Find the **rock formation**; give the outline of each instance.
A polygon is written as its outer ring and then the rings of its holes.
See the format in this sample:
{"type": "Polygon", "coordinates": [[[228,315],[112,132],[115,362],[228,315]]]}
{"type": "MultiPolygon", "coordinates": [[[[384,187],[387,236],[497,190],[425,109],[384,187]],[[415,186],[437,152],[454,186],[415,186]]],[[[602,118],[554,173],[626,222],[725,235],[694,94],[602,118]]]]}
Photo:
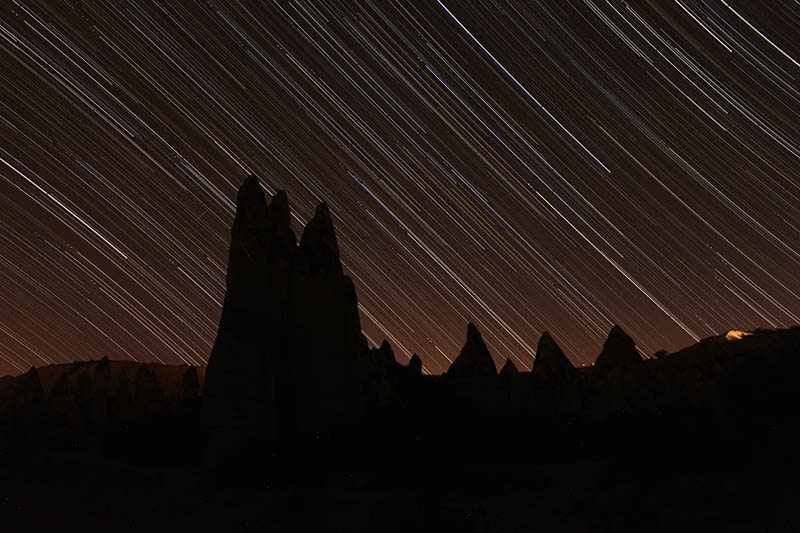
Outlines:
{"type": "Polygon", "coordinates": [[[334,228],[327,204],[321,204],[303,231],[299,246],[290,227],[290,212],[286,193],[278,191],[268,206],[257,177],[249,176],[239,190],[230,246],[225,298],[217,336],[208,365],[204,391],[207,418],[213,433],[221,438],[220,446],[234,446],[241,439],[269,442],[302,434],[317,435],[349,423],[358,413],[354,365],[359,355],[367,352],[367,345],[361,332],[354,284],[342,271],[334,228]]]}
{"type": "Polygon", "coordinates": [[[511,359],[507,358],[505,363],[499,374],[501,377],[508,378],[519,375],[519,372],[515,365],[511,359]]]}
{"type": "Polygon", "coordinates": [[[387,368],[392,366],[397,363],[390,345],[387,340],[384,340],[379,348],[371,350],[373,357],[381,364],[387,367],[387,368]]]}
{"type": "Polygon", "coordinates": [[[267,202],[257,178],[251,176],[241,185],[232,227],[225,300],[208,369],[105,359],[35,368],[15,378],[0,378],[0,453],[5,435],[19,434],[17,450],[39,443],[79,443],[114,451],[126,443],[135,454],[148,445],[159,454],[169,442],[182,454],[186,449],[205,450],[207,461],[225,471],[258,479],[263,458],[295,475],[295,468],[325,454],[345,464],[355,457],[394,463],[408,449],[413,458],[455,453],[454,465],[474,458],[477,450],[486,457],[504,457],[510,453],[551,458],[560,453],[573,457],[630,450],[632,441],[670,443],[669,451],[685,447],[686,434],[723,432],[722,442],[759,432],[796,428],[796,377],[800,372],[800,328],[727,332],[654,360],[642,360],[634,342],[618,325],[612,328],[593,367],[575,368],[548,332],[541,334],[531,372],[520,372],[509,358],[499,372],[475,324],[468,324],[465,344],[444,376],[422,375],[422,360],[414,353],[406,367],[398,363],[389,341],[369,350],[360,328],[355,286],[343,272],[330,210],[321,203],[298,241],[291,229],[288,199],[280,190],[267,202]]]}
{"type": "Polygon", "coordinates": [[[615,325],[611,330],[607,339],[604,344],[601,352],[594,363],[594,367],[597,372],[603,373],[618,369],[634,369],[640,366],[643,361],[636,348],[633,339],[624,332],[621,327],[615,325]]]}
{"type": "Polygon", "coordinates": [[[545,331],[540,338],[537,348],[536,356],[531,373],[533,377],[545,381],[563,381],[569,379],[574,379],[577,375],[577,371],[561,349],[549,333],[545,331]]]}
{"type": "Polygon", "coordinates": [[[447,372],[448,376],[459,378],[489,377],[497,375],[496,366],[484,342],[480,333],[473,323],[468,323],[466,342],[458,356],[453,362],[447,372]]]}
{"type": "Polygon", "coordinates": [[[409,373],[413,376],[417,376],[421,375],[422,371],[422,362],[420,358],[415,352],[410,359],[408,365],[408,369],[409,373]]]}

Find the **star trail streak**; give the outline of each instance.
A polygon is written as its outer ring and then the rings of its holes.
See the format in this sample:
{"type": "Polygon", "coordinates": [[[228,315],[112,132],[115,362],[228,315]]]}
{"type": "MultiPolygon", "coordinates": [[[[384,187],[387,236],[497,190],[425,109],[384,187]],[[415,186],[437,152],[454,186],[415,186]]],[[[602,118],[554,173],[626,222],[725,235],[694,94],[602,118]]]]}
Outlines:
{"type": "Polygon", "coordinates": [[[548,329],[576,364],[592,363],[612,323],[631,332],[644,356],[729,330],[800,324],[800,4],[796,2],[675,0],[671,2],[570,1],[378,2],[27,2],[11,0],[0,5],[0,357],[0,374],[17,373],[35,365],[103,357],[204,365],[215,335],[224,293],[228,241],[236,191],[246,174],[257,173],[270,194],[280,187],[290,193],[296,234],[322,199],[332,207],[344,264],[357,286],[363,329],[371,344],[388,338],[401,362],[418,352],[428,373],[442,373],[460,350],[467,321],[476,321],[499,364],[507,357],[530,369],[539,335],[548,329]]]}

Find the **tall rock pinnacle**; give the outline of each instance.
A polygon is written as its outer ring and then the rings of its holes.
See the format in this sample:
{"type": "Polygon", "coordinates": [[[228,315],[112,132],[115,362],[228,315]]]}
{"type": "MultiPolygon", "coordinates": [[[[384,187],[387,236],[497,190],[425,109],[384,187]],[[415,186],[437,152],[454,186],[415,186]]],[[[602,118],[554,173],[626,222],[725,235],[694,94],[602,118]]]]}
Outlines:
{"type": "Polygon", "coordinates": [[[270,244],[269,242],[270,253],[273,258],[282,257],[289,257],[294,253],[296,246],[296,236],[290,227],[291,217],[287,194],[282,190],[277,190],[273,196],[268,208],[268,216],[270,227],[270,244]]]}
{"type": "Polygon", "coordinates": [[[606,371],[619,368],[634,368],[640,364],[642,360],[636,348],[633,339],[624,332],[620,326],[616,325],[611,329],[608,337],[603,346],[602,350],[595,363],[594,367],[600,371],[606,371]]]}
{"type": "Polygon", "coordinates": [[[408,369],[410,374],[414,376],[419,376],[422,372],[422,362],[420,358],[415,352],[410,359],[408,365],[408,369]]]}
{"type": "Polygon", "coordinates": [[[510,358],[507,358],[505,363],[500,372],[499,375],[506,378],[510,378],[519,374],[519,372],[516,366],[510,358]]]}
{"type": "Polygon", "coordinates": [[[332,275],[342,275],[342,270],[337,242],[331,216],[327,204],[323,202],[317,207],[314,217],[308,222],[302,235],[299,250],[299,254],[303,266],[313,272],[321,272],[332,275]]]}
{"type": "Polygon", "coordinates": [[[267,237],[269,233],[269,220],[267,216],[267,206],[257,176],[249,176],[238,191],[236,213],[231,232],[228,269],[226,280],[226,299],[233,299],[229,305],[231,311],[257,311],[267,290],[266,280],[262,274],[267,255],[267,237]]]}
{"type": "Polygon", "coordinates": [[[461,378],[482,377],[493,376],[497,374],[497,370],[494,362],[484,342],[480,333],[473,323],[469,323],[467,330],[467,338],[466,342],[457,358],[453,362],[447,372],[448,376],[461,378]]]}
{"type": "Polygon", "coordinates": [[[573,377],[577,375],[577,371],[561,349],[549,333],[546,330],[542,335],[539,341],[532,371],[532,376],[544,380],[561,380],[573,377]]]}
{"type": "Polygon", "coordinates": [[[237,194],[237,208],[231,234],[226,293],[217,335],[208,365],[204,386],[206,416],[215,438],[209,448],[211,456],[229,448],[233,454],[245,437],[255,445],[298,433],[319,434],[341,423],[358,409],[354,406],[353,364],[359,354],[368,349],[361,331],[354,284],[343,273],[334,229],[327,205],[322,203],[304,229],[299,246],[290,227],[291,217],[288,198],[284,191],[277,191],[268,206],[257,177],[249,176],[237,194]]]}

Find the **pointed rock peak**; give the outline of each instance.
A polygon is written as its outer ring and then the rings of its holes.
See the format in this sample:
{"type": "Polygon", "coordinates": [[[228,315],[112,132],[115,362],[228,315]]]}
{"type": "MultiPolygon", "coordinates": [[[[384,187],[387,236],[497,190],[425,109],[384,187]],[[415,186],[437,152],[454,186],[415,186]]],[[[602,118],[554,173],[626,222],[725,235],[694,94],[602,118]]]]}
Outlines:
{"type": "Polygon", "coordinates": [[[327,203],[323,202],[317,207],[313,218],[307,225],[304,231],[303,238],[314,238],[313,243],[326,247],[338,257],[338,245],[336,239],[335,232],[330,212],[327,203]]]}
{"type": "Polygon", "coordinates": [[[314,270],[321,270],[327,272],[341,273],[342,269],[339,254],[338,246],[330,213],[327,204],[323,202],[317,207],[314,217],[309,221],[304,230],[301,238],[300,247],[301,254],[305,259],[307,266],[314,270]]]}
{"type": "Polygon", "coordinates": [[[247,231],[252,232],[265,231],[267,224],[267,207],[264,195],[258,179],[255,175],[250,175],[243,183],[238,192],[237,197],[236,213],[233,226],[233,231],[247,231]]]}
{"type": "Polygon", "coordinates": [[[388,341],[385,338],[380,346],[380,347],[375,350],[375,353],[377,357],[387,364],[394,363],[395,359],[393,351],[388,341]]]}
{"type": "Polygon", "coordinates": [[[549,347],[553,345],[557,347],[557,344],[553,338],[547,330],[542,333],[537,348],[537,356],[538,354],[538,350],[549,347]]]}
{"type": "Polygon", "coordinates": [[[288,228],[290,225],[290,210],[288,197],[285,191],[279,189],[272,197],[269,207],[269,215],[273,228],[288,228]]]}
{"type": "Polygon", "coordinates": [[[618,338],[631,339],[619,325],[614,325],[609,333],[609,338],[618,338]]]}
{"type": "Polygon", "coordinates": [[[539,341],[532,371],[533,377],[540,377],[545,379],[562,378],[573,374],[577,371],[547,330],[542,335],[539,341]]]}
{"type": "Polygon", "coordinates": [[[422,371],[422,362],[420,358],[415,352],[410,359],[408,364],[408,368],[410,373],[415,376],[421,375],[422,371]]]}
{"type": "Polygon", "coordinates": [[[500,372],[500,375],[507,377],[517,375],[520,373],[511,359],[507,358],[505,363],[503,367],[500,372]]]}
{"type": "Polygon", "coordinates": [[[254,174],[250,174],[252,175],[247,176],[243,182],[240,188],[240,192],[248,187],[260,186],[259,178],[254,174]]]}
{"type": "Polygon", "coordinates": [[[459,355],[453,362],[447,372],[448,375],[456,377],[478,377],[493,376],[497,374],[497,370],[494,362],[483,340],[481,335],[474,324],[470,322],[467,329],[467,340],[459,355]]]}
{"type": "Polygon", "coordinates": [[[619,326],[615,325],[610,332],[608,337],[603,346],[603,348],[595,363],[595,367],[606,369],[614,367],[627,366],[635,365],[643,361],[636,349],[634,340],[626,333],[619,326]]]}
{"type": "Polygon", "coordinates": [[[317,207],[313,219],[319,221],[319,223],[326,227],[329,227],[332,232],[333,230],[333,225],[331,216],[329,208],[326,201],[322,201],[317,207]]]}
{"type": "Polygon", "coordinates": [[[270,254],[275,257],[289,257],[295,252],[296,246],[296,237],[291,228],[291,214],[287,193],[282,190],[277,190],[273,196],[268,208],[268,214],[271,233],[270,240],[271,238],[270,254]]]}

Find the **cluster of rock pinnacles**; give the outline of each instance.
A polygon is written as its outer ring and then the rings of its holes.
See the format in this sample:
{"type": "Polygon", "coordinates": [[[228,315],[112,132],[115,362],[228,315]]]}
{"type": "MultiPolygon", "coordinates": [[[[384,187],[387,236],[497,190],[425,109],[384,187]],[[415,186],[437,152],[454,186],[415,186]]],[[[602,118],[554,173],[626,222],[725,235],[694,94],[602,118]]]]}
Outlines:
{"type": "Polygon", "coordinates": [[[386,454],[389,449],[437,454],[494,450],[507,454],[510,446],[581,452],[584,446],[596,450],[649,434],[650,441],[680,445],[681,435],[723,431],[735,437],[764,426],[766,415],[776,426],[795,415],[795,377],[800,371],[800,326],[711,336],[668,356],[642,360],[633,340],[618,326],[613,327],[593,366],[575,368],[548,332],[541,335],[531,372],[520,372],[509,359],[499,372],[477,328],[469,323],[464,346],[444,376],[423,375],[423,363],[416,354],[404,365],[397,362],[388,341],[370,349],[361,331],[355,287],[343,271],[330,211],[323,202],[305,227],[299,243],[291,229],[288,198],[279,190],[268,203],[258,179],[251,175],[240,188],[231,236],[225,298],[217,335],[207,368],[103,359],[34,368],[18,377],[0,377],[0,423],[19,448],[58,437],[63,444],[99,436],[136,451],[156,434],[174,443],[176,450],[204,449],[206,464],[224,467],[266,455],[283,458],[312,446],[314,453],[386,454]]]}
{"type": "MultiPolygon", "coordinates": [[[[212,430],[212,450],[236,450],[242,441],[261,442],[288,436],[319,436],[357,422],[382,397],[398,394],[397,382],[420,376],[423,365],[416,353],[405,367],[397,362],[386,340],[379,348],[369,348],[361,330],[355,288],[350,278],[343,273],[334,228],[328,206],[322,202],[305,228],[298,244],[290,225],[290,212],[286,192],[278,191],[268,203],[257,177],[249,176],[240,188],[231,236],[225,298],[218,333],[209,361],[204,387],[205,418],[212,430]]],[[[476,326],[468,324],[466,344],[444,377],[456,381],[498,377],[496,366],[476,326]]],[[[542,334],[530,379],[546,383],[567,385],[576,380],[578,371],[548,333],[542,334]]],[[[618,327],[614,327],[595,365],[598,373],[616,372],[642,363],[633,341],[618,327]]],[[[509,359],[499,376],[520,374],[509,359]]]]}

